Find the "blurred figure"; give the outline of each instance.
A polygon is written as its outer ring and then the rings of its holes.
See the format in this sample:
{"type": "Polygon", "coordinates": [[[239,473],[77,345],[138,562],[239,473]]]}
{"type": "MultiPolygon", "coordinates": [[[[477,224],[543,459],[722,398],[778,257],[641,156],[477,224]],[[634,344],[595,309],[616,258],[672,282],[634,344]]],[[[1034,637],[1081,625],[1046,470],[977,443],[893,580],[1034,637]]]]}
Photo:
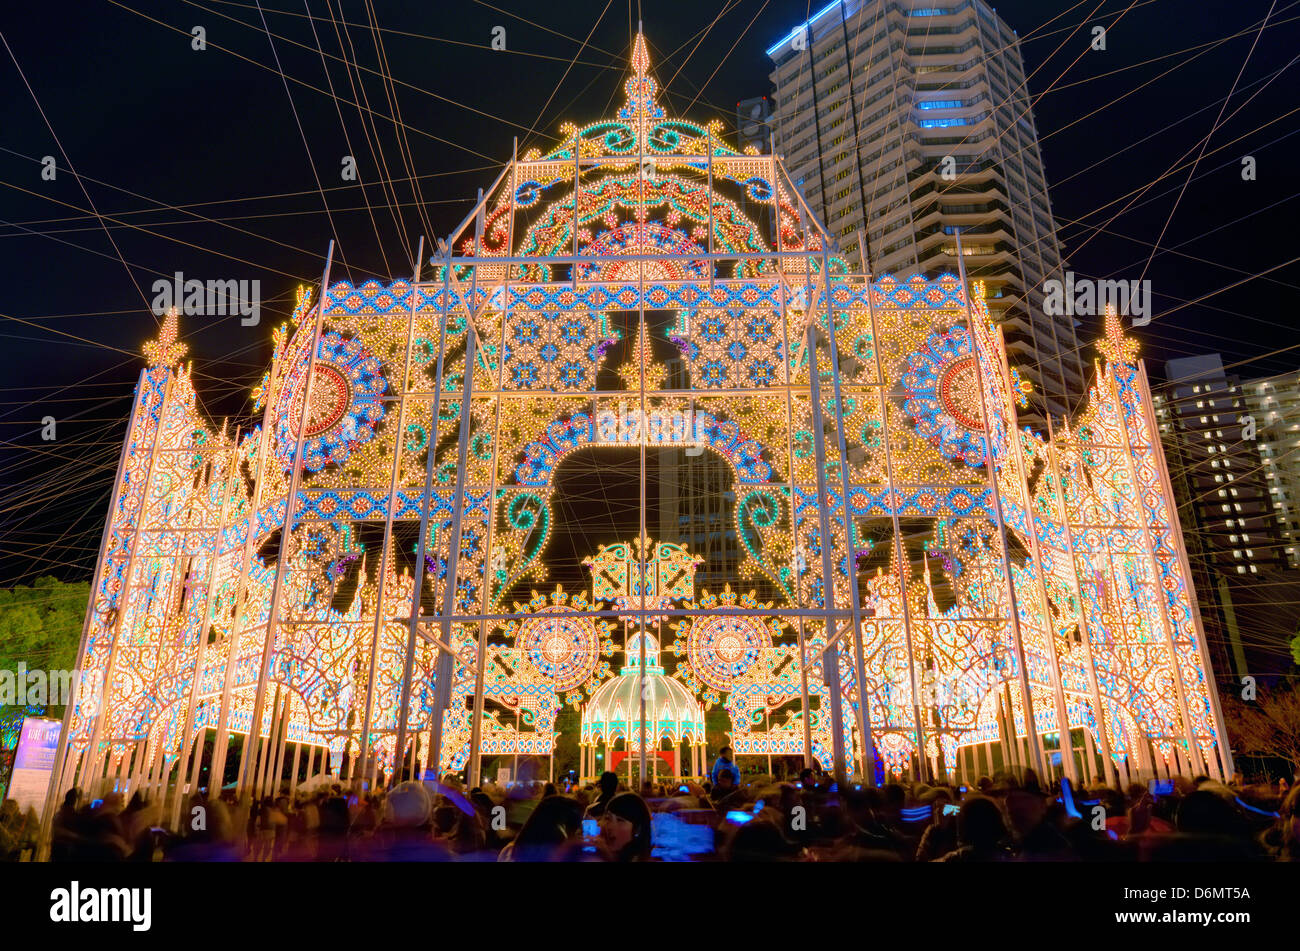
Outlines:
{"type": "Polygon", "coordinates": [[[957,810],[952,809],[953,803],[951,793],[945,789],[933,790],[926,798],[931,808],[931,820],[922,836],[915,855],[915,860],[919,862],[928,862],[936,860],[958,848],[957,833],[957,810]]]}
{"type": "Polygon", "coordinates": [[[165,858],[170,861],[194,861],[227,862],[239,861],[241,857],[237,848],[232,818],[227,804],[219,800],[209,801],[192,801],[188,831],[183,838],[174,840],[166,850],[165,858]],[[203,810],[195,814],[195,808],[203,810]]]}
{"type": "Polygon", "coordinates": [[[732,772],[724,768],[719,773],[710,795],[713,805],[718,811],[723,812],[736,807],[740,801],[740,796],[736,781],[732,772]]]}
{"type": "Polygon", "coordinates": [[[993,800],[983,796],[973,796],[963,803],[957,819],[957,832],[958,848],[937,860],[943,862],[1004,862],[1009,856],[1001,844],[1008,834],[1001,811],[993,800]]]}
{"type": "Polygon", "coordinates": [[[1300,861],[1300,785],[1290,790],[1278,811],[1279,817],[1270,829],[1262,836],[1262,842],[1266,850],[1279,861],[1288,862],[1300,861]]]}
{"type": "Polygon", "coordinates": [[[6,799],[0,806],[0,861],[15,862],[22,860],[24,852],[34,849],[39,824],[31,807],[25,815],[16,800],[6,799]]]}
{"type": "MultiPolygon", "coordinates": [[[[1047,819],[1047,804],[1041,793],[1031,790],[1027,784],[1025,788],[1011,790],[1004,800],[1015,860],[1023,861],[1068,861],[1075,857],[1070,844],[1047,819]]],[[[1026,771],[1027,778],[1033,771],[1026,771]]]]}
{"type": "Polygon", "coordinates": [[[803,856],[803,849],[797,844],[787,840],[775,823],[761,818],[739,826],[724,850],[723,856],[726,861],[737,862],[780,862],[799,861],[803,856]]]}
{"type": "Polygon", "coordinates": [[[335,792],[321,802],[319,809],[320,823],[317,844],[317,860],[325,862],[343,861],[346,857],[347,847],[347,834],[350,822],[346,800],[339,794],[336,786],[335,792]]]}
{"type": "Polygon", "coordinates": [[[433,834],[433,799],[422,783],[407,781],[396,785],[387,795],[383,804],[383,819],[374,836],[372,854],[387,861],[450,861],[454,858],[452,850],[444,840],[435,838],[433,834]]]}
{"type": "Polygon", "coordinates": [[[617,774],[611,771],[606,771],[601,774],[597,784],[599,791],[596,799],[586,810],[586,818],[599,818],[610,801],[617,795],[619,783],[617,774]]]}
{"type": "Polygon", "coordinates": [[[721,776],[725,773],[729,773],[732,778],[732,785],[738,788],[741,782],[741,773],[734,760],[734,752],[730,746],[724,746],[720,751],[719,755],[711,769],[709,777],[714,786],[718,786],[721,776]]]}
{"type": "Polygon", "coordinates": [[[564,796],[552,795],[543,799],[528,817],[516,838],[501,851],[499,862],[533,862],[548,861],[556,858],[561,848],[581,836],[583,812],[577,802],[564,796]]]}
{"type": "Polygon", "coordinates": [[[78,819],[77,812],[77,804],[80,797],[80,789],[74,787],[65,794],[63,802],[52,821],[50,862],[64,862],[70,860],[79,836],[77,828],[78,819]]]}

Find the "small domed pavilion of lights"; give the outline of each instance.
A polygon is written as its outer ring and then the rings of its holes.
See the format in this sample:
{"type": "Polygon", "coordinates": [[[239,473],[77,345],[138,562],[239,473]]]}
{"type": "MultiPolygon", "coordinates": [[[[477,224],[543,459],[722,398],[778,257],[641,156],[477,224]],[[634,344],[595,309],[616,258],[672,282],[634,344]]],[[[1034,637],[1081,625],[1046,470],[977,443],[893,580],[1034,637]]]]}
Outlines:
{"type": "Polygon", "coordinates": [[[632,785],[633,760],[648,736],[648,755],[652,768],[650,779],[657,778],[661,759],[668,759],[668,775],[701,775],[704,771],[705,736],[704,711],[695,696],[677,679],[667,676],[660,662],[660,646],[656,636],[633,634],[628,643],[625,663],[616,676],[598,686],[582,710],[580,742],[583,777],[595,776],[605,769],[614,769],[613,754],[620,746],[626,754],[628,781],[632,785]],[[641,642],[643,635],[645,664],[642,677],[641,642]],[[663,758],[664,746],[673,755],[663,758]],[[681,769],[688,762],[690,769],[681,769]]]}
{"type": "MultiPolygon", "coordinates": [[[[76,666],[103,691],[67,708],[44,823],[68,789],[140,788],[178,821],[183,790],[240,756],[238,793],[267,795],[300,765],[359,782],[405,770],[479,773],[499,756],[556,758],[560,711],[603,698],[587,719],[601,740],[638,713],[603,701],[651,672],[613,676],[614,631],[658,633],[665,700],[674,680],[731,721],[708,741],[744,757],[787,757],[872,781],[881,760],[888,772],[949,781],[1032,765],[1041,775],[1126,783],[1171,774],[1229,776],[1234,772],[1144,367],[1113,313],[1101,327],[1091,382],[1072,415],[1036,433],[1018,421],[1026,392],[960,252],[957,276],[892,278],[845,257],[791,182],[780,156],[727,145],[721,127],[667,115],[643,37],[636,35],[619,110],[512,157],[461,224],[408,278],[352,283],[328,258],[319,287],[304,288],[253,394],[256,416],[233,428],[206,419],[174,312],[150,345],[135,394],[76,666]],[[594,577],[583,566],[601,536],[633,540],[604,553],[594,577]],[[697,558],[718,578],[698,594],[684,582],[697,558]],[[623,495],[604,491],[600,477],[635,470],[623,495]],[[648,524],[650,484],[657,481],[657,524],[648,524]]],[[[683,700],[670,718],[699,723],[683,700]]]]}

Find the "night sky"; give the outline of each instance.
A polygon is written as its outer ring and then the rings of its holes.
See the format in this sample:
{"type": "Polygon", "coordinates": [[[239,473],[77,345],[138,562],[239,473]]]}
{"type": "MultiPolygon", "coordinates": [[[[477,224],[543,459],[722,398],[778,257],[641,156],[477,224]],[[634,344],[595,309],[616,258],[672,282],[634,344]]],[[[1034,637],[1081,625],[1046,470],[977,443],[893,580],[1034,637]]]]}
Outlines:
{"type": "MultiPolygon", "coordinates": [[[[6,368],[0,401],[0,586],[51,574],[70,580],[91,576],[144,340],[156,333],[151,284],[161,276],[261,281],[262,323],[246,328],[238,317],[182,319],[205,409],[216,419],[248,420],[253,387],[269,360],[271,328],[289,314],[296,285],[320,280],[330,237],[339,239],[331,280],[410,277],[415,242],[453,229],[512,152],[555,142],[564,119],[584,124],[607,114],[620,99],[637,4],[316,0],[263,2],[90,1],[4,5],[0,51],[0,346],[6,368]],[[341,179],[342,157],[354,155],[363,186],[341,179]],[[57,419],[57,440],[41,440],[41,419],[57,419]],[[58,177],[43,181],[41,158],[55,156],[58,177]],[[206,29],[207,50],[190,48],[195,25],[206,29]],[[507,51],[491,50],[494,27],[504,27],[507,51]]],[[[1216,350],[1246,378],[1275,374],[1300,365],[1295,157],[1300,141],[1300,1],[1274,4],[1269,29],[1258,32],[1269,2],[1016,0],[997,9],[1021,36],[1053,208],[1071,267],[1078,275],[1137,279],[1158,238],[1160,248],[1145,273],[1154,290],[1156,320],[1138,332],[1154,375],[1170,357],[1216,350]],[[1095,24],[1108,26],[1106,51],[1087,49],[1095,24]],[[1190,166],[1236,85],[1189,184],[1190,166]],[[1242,181],[1242,156],[1255,157],[1256,180],[1242,181]]],[[[724,3],[644,3],[640,14],[669,112],[733,126],[736,100],[769,93],[767,48],[822,4],[777,0],[724,3]]]]}

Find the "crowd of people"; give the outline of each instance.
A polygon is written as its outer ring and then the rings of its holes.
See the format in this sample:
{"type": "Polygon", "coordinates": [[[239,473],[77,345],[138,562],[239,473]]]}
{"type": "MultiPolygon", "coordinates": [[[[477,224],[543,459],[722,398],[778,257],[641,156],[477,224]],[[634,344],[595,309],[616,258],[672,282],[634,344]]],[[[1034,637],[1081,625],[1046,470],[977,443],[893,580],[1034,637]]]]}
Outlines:
{"type": "MultiPolygon", "coordinates": [[[[408,781],[359,795],[336,783],[259,800],[196,793],[183,804],[178,831],[166,829],[157,803],[111,794],[88,803],[73,789],[52,821],[52,861],[607,861],[851,861],[894,862],[1117,861],[1300,861],[1299,787],[1225,784],[1203,777],[1119,788],[1042,783],[1031,771],[982,778],[973,786],[897,781],[878,787],[839,783],[810,768],[791,781],[744,780],[732,761],[722,756],[705,781],[648,782],[633,792],[611,771],[592,784],[519,783],[465,788],[452,776],[437,784],[408,781]]],[[[34,816],[23,818],[6,804],[1,824],[32,837],[34,816]]],[[[5,858],[16,858],[23,844],[7,833],[5,858]]]]}

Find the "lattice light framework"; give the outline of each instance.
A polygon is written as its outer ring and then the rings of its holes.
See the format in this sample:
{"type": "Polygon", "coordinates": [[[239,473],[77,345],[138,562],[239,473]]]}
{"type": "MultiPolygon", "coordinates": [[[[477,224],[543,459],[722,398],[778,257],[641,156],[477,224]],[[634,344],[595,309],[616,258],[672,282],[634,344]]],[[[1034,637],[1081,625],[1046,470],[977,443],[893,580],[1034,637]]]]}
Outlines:
{"type": "Polygon", "coordinates": [[[642,725],[653,743],[701,743],[702,719],[674,698],[672,728],[637,722],[610,685],[645,673],[630,652],[636,636],[665,639],[656,675],[699,706],[724,705],[738,754],[795,754],[868,772],[872,759],[952,770],[975,748],[1043,747],[1068,724],[1112,763],[1149,772],[1162,762],[1223,774],[1230,766],[1143,369],[1112,318],[1083,411],[1047,439],[1016,422],[1024,390],[975,285],[969,297],[957,277],[868,280],[837,255],[774,156],[734,151],[712,126],[667,117],[658,102],[643,39],[637,38],[624,106],[610,120],[565,128],[559,146],[513,159],[426,281],[328,283],[317,297],[304,292],[257,393],[261,424],[234,436],[203,421],[171,318],[140,379],[87,623],[82,666],[103,672],[110,702],[71,713],[62,782],[114,773],[129,753],[165,778],[200,727],[269,736],[279,695],[289,736],[392,767],[399,733],[421,764],[477,769],[477,754],[551,754],[563,704],[583,710],[583,742],[625,742],[642,725]],[[558,476],[576,456],[627,450],[708,453],[726,469],[735,498],[727,513],[742,553],[737,576],[713,594],[686,584],[700,562],[687,545],[640,537],[590,553],[592,592],[534,592],[554,579],[558,476]]]}

